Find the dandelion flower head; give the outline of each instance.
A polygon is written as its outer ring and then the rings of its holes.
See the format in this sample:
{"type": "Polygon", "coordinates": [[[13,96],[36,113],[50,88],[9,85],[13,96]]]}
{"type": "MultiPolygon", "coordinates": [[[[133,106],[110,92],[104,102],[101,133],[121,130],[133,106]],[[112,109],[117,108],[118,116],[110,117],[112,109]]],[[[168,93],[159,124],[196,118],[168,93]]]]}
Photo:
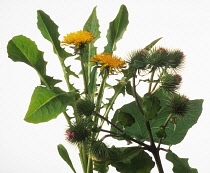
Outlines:
{"type": "Polygon", "coordinates": [[[79,48],[83,45],[89,43],[94,43],[93,39],[95,39],[94,35],[91,32],[85,31],[80,30],[80,31],[70,33],[65,36],[64,37],[63,41],[61,41],[61,44],[67,46],[71,45],[75,45],[77,47],[75,48],[79,48]]]}
{"type": "Polygon", "coordinates": [[[101,66],[100,70],[102,70],[106,67],[108,68],[109,72],[113,73],[114,72],[119,73],[121,70],[122,69],[126,67],[126,62],[119,57],[116,56],[109,53],[105,53],[107,52],[99,54],[94,55],[90,61],[94,63],[98,63],[102,65],[101,66]]]}

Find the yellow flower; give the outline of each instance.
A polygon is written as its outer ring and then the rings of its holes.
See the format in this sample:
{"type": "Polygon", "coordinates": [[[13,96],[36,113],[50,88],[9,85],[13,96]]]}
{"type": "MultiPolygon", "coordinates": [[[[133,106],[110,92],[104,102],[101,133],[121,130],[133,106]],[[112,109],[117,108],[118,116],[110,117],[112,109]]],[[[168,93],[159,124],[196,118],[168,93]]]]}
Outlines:
{"type": "Polygon", "coordinates": [[[90,61],[94,63],[98,63],[102,65],[100,69],[101,70],[102,70],[106,67],[108,68],[109,72],[113,73],[114,72],[119,73],[121,69],[126,67],[126,62],[120,58],[109,53],[100,53],[102,54],[98,54],[94,55],[90,61]]]}
{"type": "Polygon", "coordinates": [[[91,32],[85,31],[83,31],[81,30],[76,32],[70,33],[65,36],[64,37],[63,41],[61,41],[61,44],[67,46],[71,45],[75,45],[76,48],[79,48],[85,44],[90,43],[94,43],[93,39],[95,38],[93,34],[91,32]]]}

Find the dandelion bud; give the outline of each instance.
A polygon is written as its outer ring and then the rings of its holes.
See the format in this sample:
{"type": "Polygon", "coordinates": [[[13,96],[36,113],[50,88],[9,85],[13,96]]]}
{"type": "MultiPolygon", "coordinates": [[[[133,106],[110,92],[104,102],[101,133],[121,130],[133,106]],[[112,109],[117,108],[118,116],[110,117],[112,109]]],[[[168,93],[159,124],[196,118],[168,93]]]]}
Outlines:
{"type": "Polygon", "coordinates": [[[190,108],[190,102],[188,98],[186,96],[177,94],[172,94],[174,95],[170,96],[168,102],[169,110],[168,110],[170,114],[172,114],[180,116],[185,116],[189,110],[190,108]]]}
{"type": "Polygon", "coordinates": [[[77,110],[80,116],[81,115],[90,116],[94,110],[95,109],[95,105],[91,99],[87,98],[83,99],[79,99],[76,104],[77,110]]]}
{"type": "Polygon", "coordinates": [[[90,156],[91,156],[93,160],[100,161],[105,161],[110,158],[109,150],[105,143],[103,143],[103,142],[99,140],[100,141],[94,141],[92,142],[89,150],[90,156]]]}

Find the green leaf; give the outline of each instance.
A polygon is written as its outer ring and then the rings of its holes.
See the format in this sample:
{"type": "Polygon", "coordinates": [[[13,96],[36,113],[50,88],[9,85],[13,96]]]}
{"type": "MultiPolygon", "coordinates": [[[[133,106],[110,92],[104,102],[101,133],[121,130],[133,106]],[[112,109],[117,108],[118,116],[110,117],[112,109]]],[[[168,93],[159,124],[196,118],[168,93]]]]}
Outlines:
{"type": "Polygon", "coordinates": [[[7,48],[9,58],[16,62],[23,62],[27,64],[32,67],[41,74],[45,74],[46,70],[46,63],[43,58],[43,52],[39,50],[38,50],[37,46],[34,41],[33,41],[26,37],[22,35],[21,35],[13,37],[8,43],[7,48]]]}
{"type": "Polygon", "coordinates": [[[197,169],[193,168],[190,167],[188,161],[188,159],[184,158],[179,158],[176,154],[171,151],[169,151],[166,155],[166,159],[173,163],[173,172],[176,173],[198,173],[197,169]]]}
{"type": "Polygon", "coordinates": [[[162,37],[161,37],[157,39],[152,42],[143,49],[150,51],[149,50],[161,39],[162,39],[162,37]]]}
{"type": "MultiPolygon", "coordinates": [[[[97,69],[95,68],[94,67],[91,72],[91,69],[92,65],[90,65],[90,59],[97,53],[97,49],[94,45],[94,43],[90,43],[86,45],[86,50],[88,50],[83,53],[83,61],[85,69],[84,69],[86,73],[86,77],[88,84],[88,88],[89,94],[94,94],[96,91],[96,81],[97,69]]],[[[93,40],[95,41],[100,38],[100,34],[99,27],[100,27],[96,12],[96,8],[95,6],[91,14],[85,24],[83,28],[83,30],[90,32],[94,35],[95,39],[93,40]]]]}
{"type": "Polygon", "coordinates": [[[65,147],[61,144],[60,143],[57,147],[59,154],[63,159],[70,167],[74,173],[76,173],[76,172],[70,158],[68,153],[65,147]]]}
{"type": "Polygon", "coordinates": [[[157,99],[159,98],[155,96],[150,93],[146,93],[142,99],[143,99],[142,103],[142,107],[147,121],[154,119],[158,114],[158,112],[160,109],[161,108],[159,99],[157,99]]]}
{"type": "Polygon", "coordinates": [[[47,62],[45,61],[44,60],[42,51],[38,50],[37,46],[34,41],[33,41],[26,37],[22,35],[21,35],[13,37],[8,43],[7,48],[8,55],[13,61],[18,62],[23,62],[32,67],[36,70],[38,74],[42,81],[42,84],[48,85],[52,87],[53,86],[57,83],[61,81],[60,80],[56,80],[51,77],[46,75],[46,66],[47,62]]]}
{"type": "Polygon", "coordinates": [[[94,161],[94,168],[93,169],[99,173],[107,173],[109,169],[108,165],[110,164],[109,161],[94,161]]]}
{"type": "Polygon", "coordinates": [[[111,165],[115,167],[118,172],[125,173],[131,172],[134,173],[150,173],[155,164],[152,160],[153,159],[149,156],[150,155],[143,150],[142,150],[138,147],[127,147],[123,148],[110,148],[111,154],[112,152],[111,159],[111,165]]]}
{"type": "Polygon", "coordinates": [[[120,9],[115,19],[111,22],[110,23],[109,28],[107,32],[107,37],[108,43],[105,47],[103,52],[114,53],[112,52],[116,50],[116,44],[122,37],[126,29],[129,22],[128,19],[128,13],[127,9],[125,5],[121,5],[120,9]]]}
{"type": "Polygon", "coordinates": [[[122,126],[126,127],[127,126],[131,126],[134,122],[135,124],[135,118],[134,120],[133,116],[128,113],[123,112],[119,112],[118,117],[118,121],[122,126]]]}
{"type": "Polygon", "coordinates": [[[99,22],[97,18],[96,9],[96,8],[95,6],[91,14],[85,24],[83,28],[83,30],[90,32],[95,36],[95,40],[94,41],[98,39],[99,37],[100,39],[100,35],[99,26],[100,28],[99,22]]]}
{"type": "Polygon", "coordinates": [[[50,90],[45,87],[44,87],[38,86],[40,87],[36,87],[31,98],[31,101],[27,112],[25,116],[24,120],[30,123],[34,123],[35,124],[49,121],[53,119],[57,118],[58,115],[63,112],[66,111],[66,107],[71,104],[71,96],[67,95],[66,93],[62,91],[58,88],[54,88],[54,90],[50,90]]]}
{"type": "MultiPolygon", "coordinates": [[[[169,125],[165,128],[165,132],[167,136],[166,138],[162,140],[162,143],[168,145],[174,145],[179,143],[183,140],[186,135],[188,131],[193,125],[197,123],[199,117],[200,117],[202,110],[202,105],[203,101],[202,99],[198,99],[196,100],[191,100],[190,103],[192,109],[188,112],[188,114],[184,117],[177,118],[177,122],[176,127],[174,130],[174,125],[173,123],[169,123],[169,125]]],[[[149,141],[149,139],[147,129],[145,124],[145,120],[143,116],[137,107],[135,102],[131,102],[131,103],[125,105],[116,111],[112,120],[113,123],[117,122],[119,113],[121,111],[127,113],[128,113],[134,117],[135,121],[133,125],[129,127],[125,127],[125,130],[126,134],[137,139],[138,140],[144,140],[149,141]]],[[[158,143],[159,142],[159,138],[157,135],[160,129],[160,127],[164,125],[167,118],[168,118],[169,114],[167,111],[168,109],[167,104],[167,100],[166,96],[162,93],[162,90],[158,91],[155,95],[159,98],[160,102],[160,104],[162,107],[158,114],[154,119],[150,121],[150,124],[154,141],[158,143]]],[[[111,127],[111,131],[116,131],[115,128],[111,127]]],[[[140,103],[141,104],[142,104],[142,100],[139,99],[140,103]]]]}
{"type": "Polygon", "coordinates": [[[63,48],[61,48],[59,39],[58,39],[60,35],[58,32],[58,27],[53,21],[44,11],[40,10],[38,10],[37,13],[37,18],[38,20],[37,25],[42,34],[44,38],[51,42],[53,46],[54,53],[58,55],[59,57],[60,58],[64,60],[65,59],[70,56],[71,56],[71,54],[66,52],[63,48]]]}
{"type": "Polygon", "coordinates": [[[125,85],[121,83],[119,83],[116,85],[112,86],[107,83],[106,84],[107,86],[105,87],[109,87],[114,89],[114,93],[112,97],[110,98],[108,98],[106,99],[110,101],[106,104],[105,105],[106,108],[111,108],[112,110],[112,107],[116,99],[119,95],[120,94],[126,95],[125,94],[125,85]]]}

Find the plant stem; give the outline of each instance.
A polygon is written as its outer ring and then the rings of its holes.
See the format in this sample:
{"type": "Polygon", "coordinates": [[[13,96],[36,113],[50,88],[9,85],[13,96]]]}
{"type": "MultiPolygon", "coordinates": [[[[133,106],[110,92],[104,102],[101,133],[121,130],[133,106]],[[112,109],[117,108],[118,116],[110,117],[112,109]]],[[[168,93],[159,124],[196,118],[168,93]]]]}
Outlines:
{"type": "Polygon", "coordinates": [[[85,95],[88,95],[89,91],[88,93],[88,81],[87,77],[86,70],[84,63],[83,56],[83,49],[81,49],[80,52],[80,59],[82,70],[83,77],[84,89],[85,95]]]}
{"type": "MultiPolygon", "coordinates": [[[[126,139],[128,139],[143,146],[147,148],[150,147],[148,145],[140,141],[136,140],[133,138],[129,136],[125,136],[121,135],[120,136],[126,139]]],[[[124,131],[118,127],[110,121],[101,115],[97,113],[96,114],[96,115],[108,122],[110,124],[118,130],[119,130],[123,135],[124,131]]],[[[101,130],[102,131],[108,132],[117,135],[115,134],[120,135],[114,132],[109,131],[101,130]]]]}
{"type": "Polygon", "coordinates": [[[159,173],[164,173],[164,172],[161,161],[159,153],[159,149],[157,149],[156,146],[153,152],[152,150],[153,157],[154,155],[155,160],[159,173]]]}
{"type": "Polygon", "coordinates": [[[99,113],[100,113],[101,105],[104,92],[104,90],[106,82],[108,76],[108,72],[105,71],[105,73],[102,79],[102,82],[101,82],[99,90],[98,95],[96,102],[96,112],[99,113]]]}
{"type": "Polygon", "coordinates": [[[151,91],[153,78],[154,78],[155,71],[152,71],[149,84],[148,92],[150,93],[151,91]]]}
{"type": "MultiPolygon", "coordinates": [[[[149,121],[145,121],[145,123],[148,133],[150,141],[150,145],[147,149],[152,153],[155,159],[156,164],[158,168],[159,173],[164,173],[160,157],[159,152],[159,148],[156,148],[156,147],[152,134],[151,127],[149,121]]],[[[143,110],[139,102],[139,101],[136,90],[135,78],[136,76],[134,72],[133,77],[133,87],[134,95],[136,102],[138,108],[142,115],[144,116],[145,120],[146,120],[143,110]]],[[[148,93],[149,92],[151,92],[152,84],[152,82],[149,85],[148,93]]],[[[154,72],[152,72],[150,80],[151,81],[153,80],[154,74],[154,72]]]]}
{"type": "Polygon", "coordinates": [[[88,158],[87,171],[87,173],[92,173],[93,172],[92,163],[92,159],[90,158],[88,158]]]}
{"type": "Polygon", "coordinates": [[[135,80],[135,72],[133,75],[133,87],[134,95],[136,102],[136,104],[140,112],[143,116],[145,118],[145,122],[149,137],[151,146],[154,145],[154,142],[151,129],[149,121],[146,121],[146,119],[142,108],[139,102],[139,100],[137,94],[135,80]]]}
{"type": "Polygon", "coordinates": [[[122,133],[123,133],[123,130],[118,127],[110,121],[98,113],[96,111],[95,115],[96,115],[102,119],[106,121],[118,130],[122,133]]]}
{"type": "MultiPolygon", "coordinates": [[[[170,114],[167,118],[163,127],[165,128],[168,124],[170,120],[173,115],[174,114],[170,114]]],[[[158,145],[158,147],[159,149],[162,142],[163,138],[161,138],[158,145]]]]}

